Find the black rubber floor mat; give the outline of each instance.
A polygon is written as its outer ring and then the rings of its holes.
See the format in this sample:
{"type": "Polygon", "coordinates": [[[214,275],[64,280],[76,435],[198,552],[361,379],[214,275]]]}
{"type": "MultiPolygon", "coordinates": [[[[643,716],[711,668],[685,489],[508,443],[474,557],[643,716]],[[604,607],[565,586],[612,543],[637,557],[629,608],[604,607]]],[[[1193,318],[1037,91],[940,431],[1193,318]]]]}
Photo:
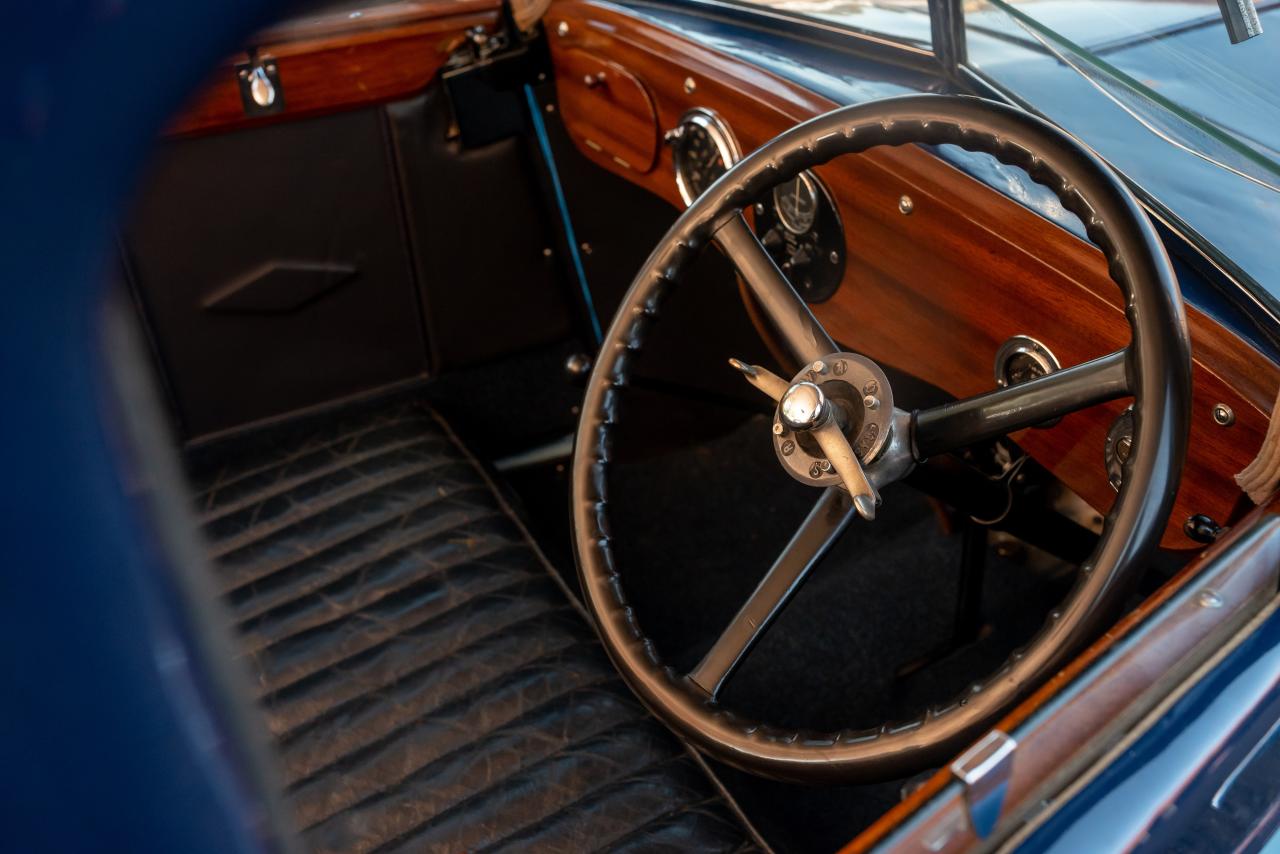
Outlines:
{"type": "Polygon", "coordinates": [[[278,747],[288,796],[305,843],[315,851],[639,850],[734,851],[755,847],[731,808],[683,747],[639,706],[616,676],[581,614],[550,574],[481,471],[431,411],[403,404],[392,411],[354,416],[303,436],[282,433],[192,477],[219,582],[256,680],[260,704],[278,747]]]}

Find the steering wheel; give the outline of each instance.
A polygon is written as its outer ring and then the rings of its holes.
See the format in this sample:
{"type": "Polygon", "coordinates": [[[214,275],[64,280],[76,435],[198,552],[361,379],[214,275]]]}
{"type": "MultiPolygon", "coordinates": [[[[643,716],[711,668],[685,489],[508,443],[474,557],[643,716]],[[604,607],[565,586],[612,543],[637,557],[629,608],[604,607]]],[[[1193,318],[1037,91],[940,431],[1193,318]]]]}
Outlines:
{"type": "Polygon", "coordinates": [[[641,700],[674,731],[705,751],[741,769],[777,778],[813,782],[846,782],[901,777],[942,763],[972,741],[1104,626],[1163,532],[1177,489],[1187,443],[1191,394],[1190,348],[1181,295],[1163,247],[1133,195],[1106,164],[1063,131],[1022,111],[977,98],[919,94],[837,109],[782,133],[729,170],[682,214],[641,268],[609,328],[587,389],[577,433],[572,475],[574,542],[584,597],[612,661],[641,700]],[[917,718],[863,730],[797,732],[740,716],[716,702],[720,687],[854,514],[873,521],[883,487],[902,478],[924,459],[995,438],[1098,403],[1132,396],[1134,440],[1117,498],[1103,525],[1101,537],[1070,592],[1033,639],[994,673],[945,705],[926,709],[917,718]],[[750,230],[741,212],[773,187],[840,155],[910,143],[953,144],[1023,169],[1081,219],[1089,238],[1105,254],[1111,276],[1123,293],[1132,340],[1124,350],[1026,382],[911,414],[894,407],[889,381],[874,361],[838,348],[750,230]],[[749,381],[778,402],[772,428],[779,461],[792,475],[823,490],[811,514],[695,670],[683,675],[666,666],[626,598],[626,579],[615,564],[613,538],[626,536],[624,521],[610,519],[608,479],[612,434],[619,421],[618,397],[666,290],[674,285],[697,253],[713,240],[724,250],[800,370],[787,381],[757,366],[733,362],[749,381]]]}

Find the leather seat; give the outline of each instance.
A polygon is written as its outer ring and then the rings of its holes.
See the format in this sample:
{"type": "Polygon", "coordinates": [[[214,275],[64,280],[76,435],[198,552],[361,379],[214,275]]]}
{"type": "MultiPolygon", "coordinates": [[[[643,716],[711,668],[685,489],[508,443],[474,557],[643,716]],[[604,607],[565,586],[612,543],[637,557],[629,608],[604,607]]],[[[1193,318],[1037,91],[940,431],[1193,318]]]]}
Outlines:
{"type": "Polygon", "coordinates": [[[756,847],[736,812],[684,747],[634,700],[605,657],[582,611],[544,561],[483,473],[436,415],[422,406],[403,405],[332,422],[305,435],[285,431],[192,472],[204,529],[270,733],[278,747],[286,794],[305,844],[315,851],[654,850],[739,851],[756,847]]]}

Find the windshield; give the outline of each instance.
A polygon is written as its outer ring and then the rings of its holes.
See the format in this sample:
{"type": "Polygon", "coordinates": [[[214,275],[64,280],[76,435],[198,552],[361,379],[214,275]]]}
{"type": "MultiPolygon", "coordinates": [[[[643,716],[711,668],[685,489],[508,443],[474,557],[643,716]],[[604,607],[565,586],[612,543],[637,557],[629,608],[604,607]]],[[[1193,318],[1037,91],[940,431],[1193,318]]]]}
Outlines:
{"type": "Polygon", "coordinates": [[[890,39],[926,49],[931,48],[931,31],[928,0],[743,0],[749,3],[789,13],[833,22],[871,34],[886,36],[890,39]]]}
{"type": "Polygon", "coordinates": [[[1272,32],[1232,46],[1215,0],[972,0],[964,5],[969,64],[1083,139],[1270,292],[1280,297],[1280,266],[1275,259],[1275,242],[1280,230],[1280,86],[1280,1],[1259,5],[1261,24],[1272,32]]]}

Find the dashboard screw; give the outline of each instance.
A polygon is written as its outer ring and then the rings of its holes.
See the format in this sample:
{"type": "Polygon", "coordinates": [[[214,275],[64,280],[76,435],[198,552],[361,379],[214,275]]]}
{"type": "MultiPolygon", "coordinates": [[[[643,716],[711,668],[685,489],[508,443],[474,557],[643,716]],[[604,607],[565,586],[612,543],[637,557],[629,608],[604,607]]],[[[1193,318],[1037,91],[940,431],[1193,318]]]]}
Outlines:
{"type": "Polygon", "coordinates": [[[1223,403],[1217,403],[1213,408],[1213,419],[1219,426],[1228,427],[1235,423],[1235,415],[1231,407],[1223,403]]]}
{"type": "Polygon", "coordinates": [[[783,434],[785,428],[783,426],[780,422],[775,422],[772,429],[774,434],[780,436],[783,434]]]}
{"type": "Polygon", "coordinates": [[[914,203],[910,196],[906,195],[902,195],[899,200],[898,207],[899,211],[904,215],[910,215],[914,209],[914,203]]]}
{"type": "Polygon", "coordinates": [[[691,77],[686,77],[683,86],[685,94],[691,94],[696,91],[697,85],[695,80],[691,77]]]}
{"type": "Polygon", "coordinates": [[[558,36],[565,37],[569,32],[569,25],[564,21],[560,21],[557,26],[556,31],[558,36]]]}

